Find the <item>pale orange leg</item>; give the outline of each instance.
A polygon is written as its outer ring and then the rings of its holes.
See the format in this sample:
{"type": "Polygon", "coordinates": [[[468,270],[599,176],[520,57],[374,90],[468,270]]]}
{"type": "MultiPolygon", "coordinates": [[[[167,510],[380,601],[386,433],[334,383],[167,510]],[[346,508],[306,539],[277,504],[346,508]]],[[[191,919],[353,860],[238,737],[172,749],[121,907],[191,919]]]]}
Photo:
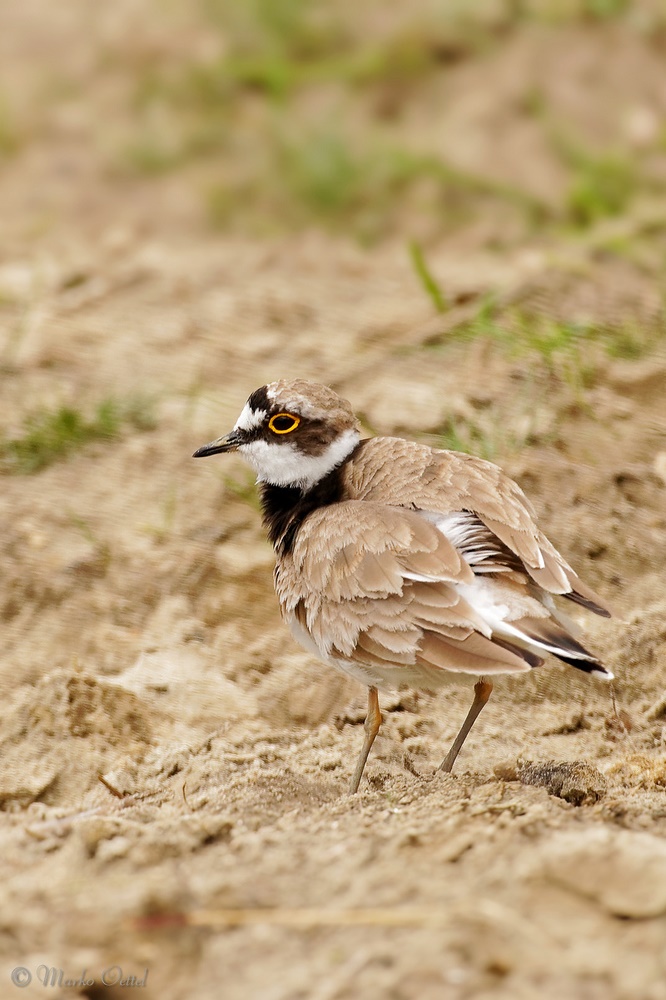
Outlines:
{"type": "Polygon", "coordinates": [[[474,699],[466,718],[446,757],[438,769],[447,773],[451,771],[458,755],[468,735],[481,711],[489,699],[493,689],[493,685],[491,681],[482,678],[474,685],[474,699]]]}
{"type": "Polygon", "coordinates": [[[371,686],[368,691],[368,710],[364,725],[365,735],[361,751],[350,783],[350,795],[357,792],[364,769],[370,750],[381,725],[382,719],[379,703],[377,688],[371,686]]]}

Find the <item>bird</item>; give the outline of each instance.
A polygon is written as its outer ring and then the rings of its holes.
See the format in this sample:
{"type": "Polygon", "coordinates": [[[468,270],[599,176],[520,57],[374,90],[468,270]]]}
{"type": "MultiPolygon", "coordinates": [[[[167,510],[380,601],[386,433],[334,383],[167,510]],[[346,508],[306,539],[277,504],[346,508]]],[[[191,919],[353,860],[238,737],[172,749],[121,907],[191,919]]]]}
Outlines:
{"type": "Polygon", "coordinates": [[[363,742],[348,789],[357,793],[370,751],[382,721],[378,690],[403,686],[436,690],[456,677],[475,680],[472,705],[439,771],[450,772],[470,731],[489,698],[497,675],[528,673],[543,664],[546,653],[585,673],[611,680],[614,674],[577,639],[578,628],[555,603],[559,597],[607,618],[611,614],[600,598],[576,573],[539,528],[535,508],[520,487],[495,464],[475,456],[398,437],[363,437],[351,404],[326,385],[302,379],[279,379],[257,389],[248,397],[232,430],[193,452],[195,459],[235,451],[257,472],[263,522],[275,551],[274,583],[282,615],[297,642],[310,653],[368,687],[368,703],[363,742]]]}

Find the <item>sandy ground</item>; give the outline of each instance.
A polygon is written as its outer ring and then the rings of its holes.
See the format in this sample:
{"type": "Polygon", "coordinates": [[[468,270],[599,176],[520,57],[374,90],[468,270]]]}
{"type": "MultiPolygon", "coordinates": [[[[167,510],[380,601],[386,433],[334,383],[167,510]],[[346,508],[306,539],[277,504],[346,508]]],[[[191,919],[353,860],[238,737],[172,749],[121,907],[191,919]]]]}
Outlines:
{"type": "MultiPolygon", "coordinates": [[[[36,132],[5,162],[0,201],[7,234],[0,262],[0,425],[11,438],[35,409],[68,403],[88,412],[106,397],[149,399],[154,420],[108,441],[92,443],[34,475],[2,475],[0,874],[0,996],[347,1000],[358,998],[666,999],[666,361],[662,311],[664,246],[651,220],[666,217],[662,202],[638,199],[635,210],[580,237],[524,231],[499,209],[429,243],[428,261],[454,305],[437,318],[411,267],[403,239],[387,238],[369,249],[312,227],[282,236],[212,233],[200,216],[193,170],[148,180],[114,175],[96,138],[96,114],[122,124],[113,54],[198,47],[200,35],[177,4],[157,23],[151,3],[127,3],[88,25],[83,4],[58,7],[34,1],[5,16],[3,86],[23,95],[36,132]],[[451,776],[433,775],[468,706],[471,690],[461,683],[440,694],[406,691],[383,695],[384,724],[357,797],[345,792],[361,737],[366,692],[298,651],[280,621],[251,476],[236,458],[191,462],[192,450],[230,427],[250,390],[284,375],[324,380],[350,399],[370,430],[438,443],[451,415],[530,492],[549,536],[617,612],[610,622],[579,614],[590,644],[616,673],[614,708],[608,686],[553,663],[525,678],[500,683],[451,776]],[[652,334],[637,358],[613,358],[599,344],[554,357],[449,334],[491,292],[558,321],[610,323],[652,334]],[[34,95],[65,68],[91,94],[65,98],[39,119],[34,95]],[[43,988],[44,967],[63,970],[62,983],[43,988]]],[[[520,30],[499,47],[456,63],[431,81],[404,130],[418,136],[432,126],[442,88],[462,99],[445,105],[439,134],[460,140],[460,165],[552,196],[562,178],[514,101],[535,79],[603,140],[618,123],[612,112],[621,81],[634,132],[666,110],[662,53],[639,33],[577,23],[520,30]],[[568,58],[569,81],[592,80],[578,104],[552,71],[568,58]]]]}

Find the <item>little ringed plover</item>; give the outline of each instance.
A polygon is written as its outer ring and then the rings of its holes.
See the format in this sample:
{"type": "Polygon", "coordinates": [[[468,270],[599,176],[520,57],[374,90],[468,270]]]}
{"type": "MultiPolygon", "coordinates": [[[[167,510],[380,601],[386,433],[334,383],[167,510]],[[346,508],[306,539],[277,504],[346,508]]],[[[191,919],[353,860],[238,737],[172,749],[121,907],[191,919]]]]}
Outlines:
{"type": "Polygon", "coordinates": [[[577,575],[537,526],[535,509],[518,485],[492,463],[469,455],[392,437],[363,438],[350,404],[324,385],[298,379],[275,381],[252,392],[231,432],[196,450],[194,458],[236,451],[258,472],[264,523],[276,553],[275,586],[283,616],[299,644],[322,660],[367,685],[369,693],[364,742],[351,780],[350,792],[357,791],[370,749],[381,724],[377,688],[405,685],[437,689],[453,674],[476,677],[472,706],[440,769],[450,771],[472,726],[490,696],[495,675],[525,673],[542,664],[547,653],[584,672],[609,679],[614,675],[574,637],[575,627],[554,603],[560,596],[606,618],[610,616],[600,599],[577,575]]]}

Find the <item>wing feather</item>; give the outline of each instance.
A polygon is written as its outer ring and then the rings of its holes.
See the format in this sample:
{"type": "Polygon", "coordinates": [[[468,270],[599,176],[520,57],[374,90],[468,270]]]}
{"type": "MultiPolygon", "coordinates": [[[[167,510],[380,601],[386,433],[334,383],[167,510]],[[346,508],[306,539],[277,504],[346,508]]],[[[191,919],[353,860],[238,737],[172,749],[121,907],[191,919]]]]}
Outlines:
{"type": "Polygon", "coordinates": [[[396,438],[374,438],[366,442],[351,464],[346,476],[350,494],[366,500],[418,509],[453,539],[459,538],[458,547],[477,575],[483,573],[523,574],[548,593],[561,595],[607,618],[610,614],[599,596],[581,580],[538,527],[535,509],[518,485],[494,464],[470,455],[432,448],[396,438]],[[460,538],[461,522],[453,530],[445,524],[451,514],[475,517],[476,522],[463,525],[467,538],[460,538]]]}
{"type": "Polygon", "coordinates": [[[305,630],[324,659],[351,661],[377,673],[379,681],[388,676],[400,683],[402,668],[405,679],[419,678],[432,686],[443,681],[442,670],[472,673],[520,672],[529,669],[529,662],[519,649],[512,651],[492,641],[490,629],[482,617],[455,588],[474,581],[473,570],[447,537],[417,512],[373,502],[353,500],[314,510],[301,525],[291,552],[281,556],[276,572],[276,587],[284,614],[305,630]]]}
{"type": "Polygon", "coordinates": [[[465,637],[456,640],[429,632],[425,634],[416,662],[442,669],[474,674],[489,675],[510,672],[528,672],[531,668],[516,646],[513,651],[505,645],[499,646],[486,637],[473,632],[465,637]]]}

